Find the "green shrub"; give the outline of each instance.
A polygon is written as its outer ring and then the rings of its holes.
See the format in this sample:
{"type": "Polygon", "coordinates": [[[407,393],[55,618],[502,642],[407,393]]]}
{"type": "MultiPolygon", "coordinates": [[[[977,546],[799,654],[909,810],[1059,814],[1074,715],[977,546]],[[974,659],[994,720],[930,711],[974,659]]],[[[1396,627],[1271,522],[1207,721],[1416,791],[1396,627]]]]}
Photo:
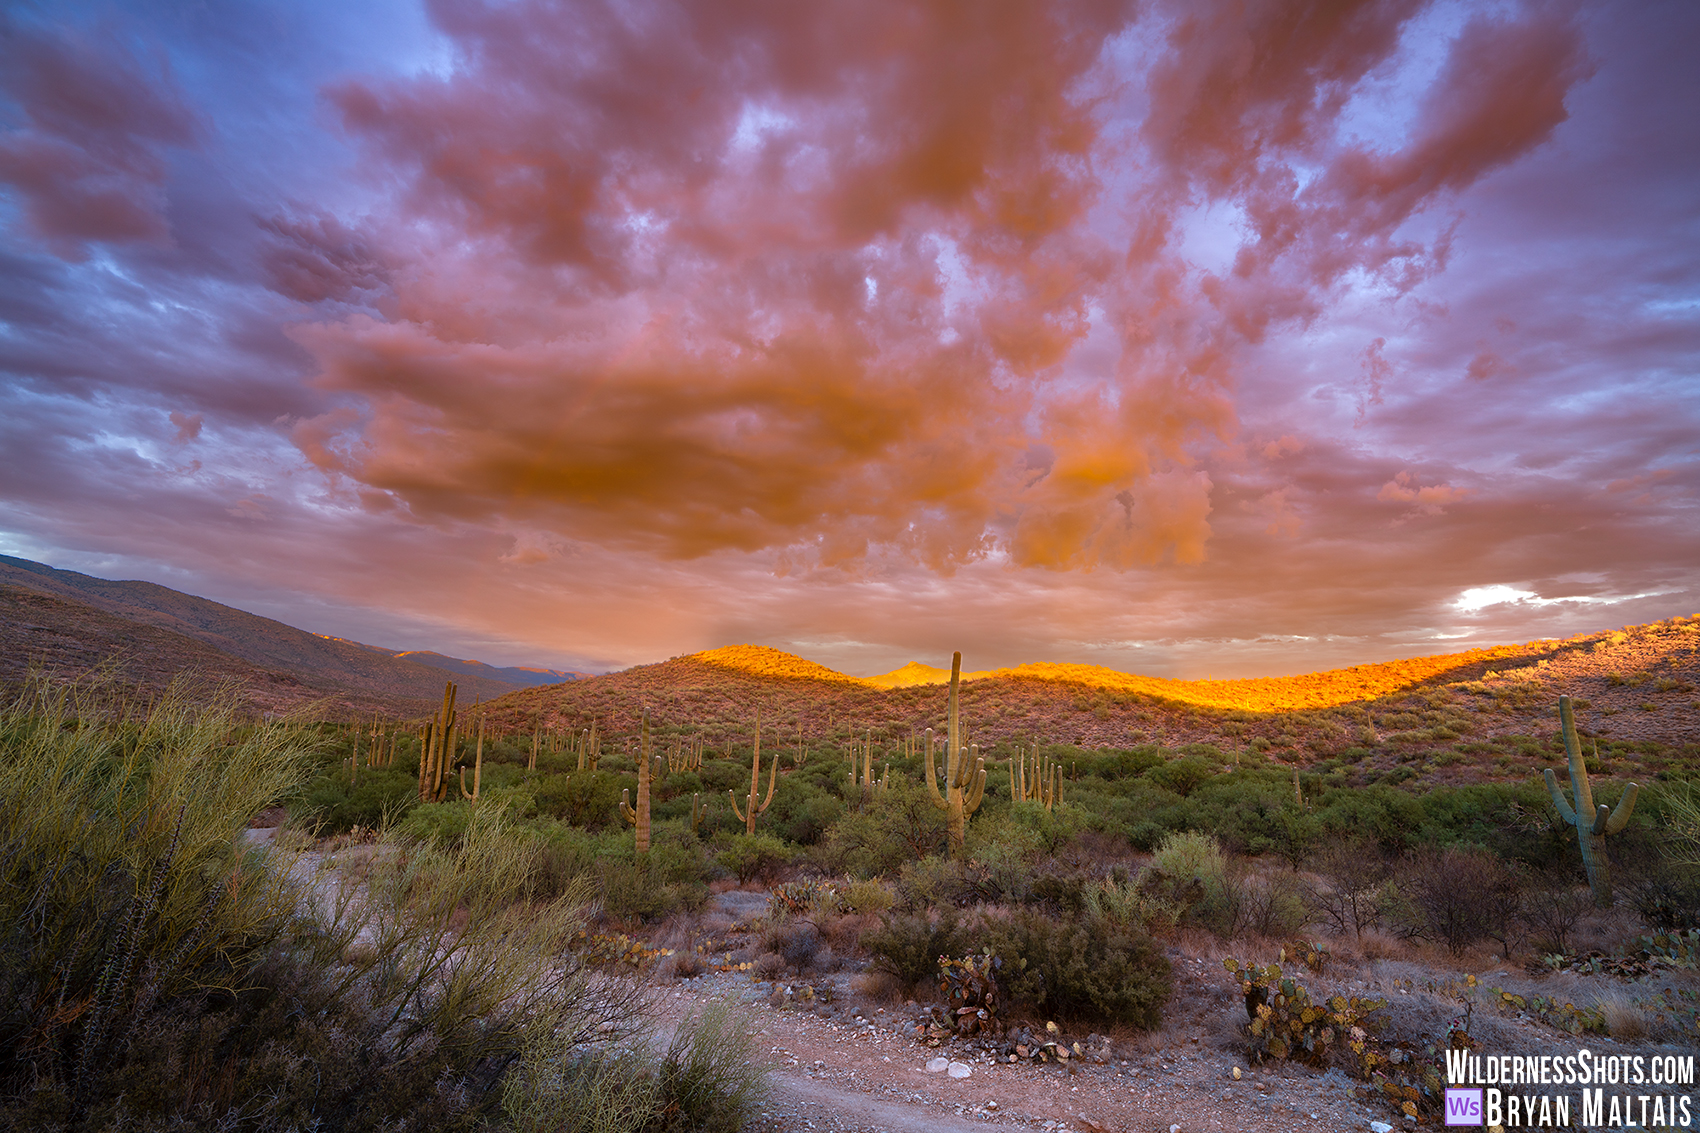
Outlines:
{"type": "Polygon", "coordinates": [[[197,709],[177,686],[137,725],[70,697],[43,695],[0,712],[0,1073],[0,1128],[241,1128],[259,1133],[316,1127],[348,1130],[481,1128],[495,1112],[502,1073],[534,1029],[582,1042],[632,1017],[616,986],[590,985],[568,947],[582,924],[576,897],[538,903],[531,894],[538,841],[507,825],[496,808],[477,811],[454,845],[393,840],[358,848],[366,878],[319,873],[312,902],[295,891],[282,853],[237,855],[235,837],[252,814],[301,786],[311,750],[298,728],[244,723],[224,700],[197,709]]]}
{"type": "Polygon", "coordinates": [[[770,1088],[755,1044],[755,1030],[722,1001],[714,1001],[681,1022],[664,1055],[643,1043],[585,1051],[555,1035],[539,1033],[528,1042],[520,1068],[508,1078],[502,1103],[519,1133],[737,1133],[748,1126],[770,1088]]]}
{"type": "Polygon", "coordinates": [[[1141,930],[1119,925],[1103,917],[1061,918],[1035,910],[1019,910],[1006,920],[989,920],[972,935],[1004,960],[999,980],[1009,998],[1047,1017],[1088,1024],[1128,1025],[1148,1029],[1159,1027],[1172,989],[1171,965],[1156,944],[1141,930]]]}
{"type": "Polygon", "coordinates": [[[895,902],[895,896],[887,886],[875,880],[851,880],[840,889],[840,904],[846,912],[855,914],[882,913],[891,908],[895,902]]]}
{"type": "Polygon", "coordinates": [[[294,899],[283,879],[235,849],[235,838],[253,814],[300,788],[310,771],[310,741],[299,728],[243,726],[228,694],[198,709],[188,685],[178,682],[140,722],[128,722],[113,690],[87,684],[69,688],[32,687],[0,715],[0,1060],[0,1079],[7,1091],[60,1097],[78,1114],[95,1105],[153,1019],[197,999],[203,989],[240,982],[286,928],[294,899]]]}
{"type": "Polygon", "coordinates": [[[292,821],[323,836],[343,833],[357,826],[367,829],[381,829],[405,815],[418,799],[417,776],[391,767],[361,770],[357,784],[351,788],[344,776],[319,776],[290,807],[292,821]]]}
{"type": "Polygon", "coordinates": [[[582,772],[540,776],[531,787],[538,812],[587,829],[620,828],[623,824],[618,809],[622,781],[629,789],[631,780],[612,771],[599,770],[595,772],[582,772]]]}
{"type": "Polygon", "coordinates": [[[716,835],[715,842],[717,847],[716,860],[743,883],[758,879],[770,880],[777,871],[793,859],[794,852],[778,839],[769,834],[751,834],[716,835]]]}
{"type": "Polygon", "coordinates": [[[818,859],[832,871],[865,877],[896,873],[907,862],[945,851],[945,825],[942,812],[932,804],[924,786],[894,773],[892,785],[878,793],[865,807],[845,811],[822,835],[818,859]]]}
{"type": "Polygon", "coordinates": [[[750,1022],[737,1016],[726,1002],[716,1000],[682,1022],[661,1064],[659,1098],[661,1105],[660,1122],[649,1127],[659,1133],[740,1133],[750,1122],[769,1091],[767,1076],[761,1068],[762,1054],[757,1045],[757,1030],[750,1022]]]}
{"type": "Polygon", "coordinates": [[[965,863],[941,856],[934,855],[909,863],[902,868],[897,885],[898,893],[903,902],[912,909],[962,905],[976,890],[965,863]]]}
{"type": "Polygon", "coordinates": [[[1243,913],[1243,879],[1231,870],[1221,847],[1213,836],[1196,832],[1168,834],[1158,846],[1151,864],[1142,870],[1137,885],[1154,901],[1175,911],[1177,920],[1196,923],[1223,937],[1231,937],[1238,927],[1243,913]]]}
{"type": "Polygon", "coordinates": [[[937,978],[939,956],[961,954],[966,950],[957,915],[953,909],[947,908],[931,917],[925,913],[887,916],[881,927],[862,934],[859,943],[872,954],[872,965],[878,970],[889,973],[910,990],[923,981],[937,978]]]}

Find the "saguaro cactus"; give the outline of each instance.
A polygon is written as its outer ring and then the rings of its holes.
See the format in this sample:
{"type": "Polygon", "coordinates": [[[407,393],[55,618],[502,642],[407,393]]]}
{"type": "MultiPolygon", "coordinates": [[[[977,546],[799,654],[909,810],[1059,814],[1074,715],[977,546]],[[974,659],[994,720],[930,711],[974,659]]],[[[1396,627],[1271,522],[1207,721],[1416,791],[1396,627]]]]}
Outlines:
{"type": "Polygon", "coordinates": [[[459,767],[461,796],[474,801],[478,800],[481,780],[482,751],[484,739],[485,715],[481,712],[478,717],[478,726],[474,773],[474,782],[472,790],[469,794],[466,789],[464,774],[465,770],[464,766],[459,767]]]}
{"type": "Polygon", "coordinates": [[[925,738],[925,761],[926,781],[935,806],[946,812],[951,857],[965,857],[965,838],[968,819],[979,807],[982,801],[986,777],[983,758],[978,755],[977,745],[972,753],[962,745],[959,718],[960,652],[955,652],[953,658],[947,706],[947,745],[944,792],[938,786],[934,755],[934,738],[929,728],[925,738]]]}
{"type": "Polygon", "coordinates": [[[853,739],[850,745],[850,784],[853,789],[859,788],[865,800],[874,790],[884,790],[889,780],[889,761],[885,766],[885,777],[878,779],[874,778],[872,754],[871,730],[864,742],[858,745],[853,739]],[[860,769],[858,769],[858,754],[860,758],[860,769]]]}
{"type": "Polygon", "coordinates": [[[1061,775],[1060,764],[1040,755],[1039,746],[1035,742],[1031,755],[1031,763],[1019,747],[1010,765],[1012,799],[1016,801],[1033,801],[1041,803],[1047,810],[1052,810],[1061,797],[1061,775]]]}
{"type": "Polygon", "coordinates": [[[700,739],[691,739],[675,738],[671,748],[667,755],[667,764],[669,772],[674,774],[701,770],[703,743],[700,739]]]}
{"type": "Polygon", "coordinates": [[[456,687],[453,682],[447,682],[442,707],[423,735],[420,768],[419,795],[422,802],[439,802],[445,791],[446,768],[454,756],[456,715],[455,708],[456,687]]]}
{"type": "Polygon", "coordinates": [[[602,741],[598,729],[598,722],[593,719],[592,725],[587,729],[581,730],[575,741],[578,756],[577,770],[582,771],[588,770],[593,772],[597,770],[602,741]]]}
{"type": "Polygon", "coordinates": [[[647,853],[650,843],[651,824],[650,817],[651,756],[649,726],[646,709],[642,717],[640,736],[640,751],[638,755],[638,776],[637,803],[635,808],[629,803],[629,790],[623,788],[620,806],[622,816],[636,828],[636,849],[637,853],[647,853]]]}
{"type": "Polygon", "coordinates": [[[1567,753],[1574,807],[1565,799],[1553,769],[1545,769],[1544,776],[1556,808],[1562,820],[1576,828],[1584,866],[1596,905],[1609,908],[1613,901],[1606,837],[1622,831],[1633,811],[1640,787],[1634,783],[1628,784],[1615,810],[1594,803],[1590,783],[1575,726],[1571,699],[1560,695],[1559,706],[1563,739],[1567,753]]]}
{"type": "Polygon", "coordinates": [[[775,786],[779,759],[775,756],[770,772],[770,781],[765,799],[758,808],[756,801],[759,789],[760,755],[760,726],[758,713],[756,719],[755,739],[752,761],[752,776],[750,788],[746,801],[747,811],[739,809],[735,791],[728,791],[735,814],[746,824],[746,834],[754,834],[756,816],[766,810],[771,803],[775,786]]]}

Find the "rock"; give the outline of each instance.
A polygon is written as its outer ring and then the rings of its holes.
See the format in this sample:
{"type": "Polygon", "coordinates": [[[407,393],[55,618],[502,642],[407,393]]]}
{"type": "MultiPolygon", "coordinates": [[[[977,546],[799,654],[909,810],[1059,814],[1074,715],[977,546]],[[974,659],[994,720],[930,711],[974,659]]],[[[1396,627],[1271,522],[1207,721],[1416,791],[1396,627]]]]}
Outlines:
{"type": "Polygon", "coordinates": [[[1369,1128],[1372,1133],[1391,1133],[1392,1129],[1392,1124],[1381,1121],[1369,1121],[1369,1128]]]}
{"type": "Polygon", "coordinates": [[[1182,1127],[1178,1124],[1172,1124],[1169,1129],[1169,1133],[1180,1133],[1182,1127]]]}
{"type": "Polygon", "coordinates": [[[957,1061],[948,1062],[947,1070],[950,1077],[956,1079],[963,1079],[969,1077],[972,1073],[972,1069],[968,1064],[957,1061]]]}
{"type": "Polygon", "coordinates": [[[1242,1071],[1240,1067],[1234,1066],[1232,1069],[1232,1077],[1236,1080],[1240,1080],[1242,1077],[1242,1071]]]}
{"type": "Polygon", "coordinates": [[[999,1107],[998,1103],[994,1100],[986,1102],[985,1108],[990,1111],[997,1111],[999,1107]]]}
{"type": "Polygon", "coordinates": [[[928,1061],[925,1068],[928,1073],[937,1073],[946,1071],[950,1065],[950,1060],[944,1057],[940,1056],[928,1061]]]}

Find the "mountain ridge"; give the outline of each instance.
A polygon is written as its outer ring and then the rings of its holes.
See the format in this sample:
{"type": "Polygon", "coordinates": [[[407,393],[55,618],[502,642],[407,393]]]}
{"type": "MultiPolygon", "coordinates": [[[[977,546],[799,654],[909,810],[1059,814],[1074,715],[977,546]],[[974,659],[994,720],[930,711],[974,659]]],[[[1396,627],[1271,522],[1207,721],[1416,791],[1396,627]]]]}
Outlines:
{"type": "MultiPolygon", "coordinates": [[[[82,671],[107,659],[75,646],[79,620],[85,622],[89,639],[124,654],[127,640],[145,641],[157,655],[133,660],[133,668],[158,677],[163,659],[178,656],[181,668],[213,669],[234,679],[263,686],[284,683],[260,674],[272,674],[296,681],[299,703],[329,698],[343,714],[355,711],[356,702],[393,711],[419,711],[440,698],[449,673],[442,668],[342,639],[326,637],[210,600],[141,580],[108,580],[0,554],[0,584],[9,588],[14,600],[0,612],[0,642],[9,676],[24,672],[50,641],[58,667],[82,671]],[[18,590],[56,598],[57,605],[21,602],[18,590]],[[202,652],[204,645],[230,661],[221,661],[202,652]],[[114,618],[138,628],[129,631],[107,620],[114,618]]],[[[455,674],[465,694],[488,700],[528,686],[471,672],[455,674]]],[[[269,697],[280,704],[290,697],[269,697]]]]}

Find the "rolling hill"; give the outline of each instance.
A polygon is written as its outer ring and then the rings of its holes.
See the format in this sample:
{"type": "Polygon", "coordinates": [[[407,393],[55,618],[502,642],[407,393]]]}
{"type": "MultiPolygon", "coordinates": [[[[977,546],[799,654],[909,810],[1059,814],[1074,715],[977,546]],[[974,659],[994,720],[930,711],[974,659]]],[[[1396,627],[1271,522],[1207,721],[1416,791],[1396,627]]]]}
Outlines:
{"type": "MultiPolygon", "coordinates": [[[[1553,764],[1557,743],[1556,697],[1563,693],[1576,697],[1582,729],[1605,753],[1624,752],[1654,771],[1669,762],[1700,766],[1700,617],[1592,634],[1289,677],[1234,681],[1172,681],[1081,665],[1033,664],[971,674],[962,686],[962,715],[971,740],[992,751],[1013,742],[1120,748],[1151,744],[1184,751],[1198,744],[1229,758],[1236,752],[1305,765],[1326,761],[1352,766],[1365,775],[1438,782],[1525,774],[1553,764]]],[[[867,737],[890,748],[944,722],[948,670],[913,663],[881,677],[858,679],[779,650],[747,645],[708,651],[561,685],[509,694],[488,705],[498,731],[567,733],[598,721],[604,736],[629,738],[645,710],[659,733],[699,735],[716,751],[748,746],[759,709],[766,743],[820,745],[867,737]]]]}
{"type": "Polygon", "coordinates": [[[421,714],[441,698],[444,680],[454,677],[464,696],[488,700],[536,683],[533,669],[522,679],[504,679],[510,671],[432,654],[402,653],[310,633],[270,619],[148,582],[106,580],[8,556],[0,556],[0,679],[15,680],[34,665],[74,674],[115,659],[124,675],[149,687],[160,686],[179,670],[194,669],[211,679],[235,681],[247,688],[256,707],[271,712],[289,711],[320,700],[327,718],[421,714]]]}
{"type": "MultiPolygon", "coordinates": [[[[31,665],[78,673],[115,657],[127,678],[158,688],[183,668],[243,685],[257,710],[279,713],[314,703],[326,719],[422,717],[434,707],[450,674],[460,687],[461,703],[482,698],[495,728],[513,734],[573,731],[595,722],[615,742],[633,733],[644,710],[663,734],[698,734],[723,751],[749,743],[758,709],[766,733],[783,743],[839,743],[856,736],[894,745],[944,723],[948,669],[915,661],[878,677],[856,678],[787,652],[755,645],[729,646],[603,675],[495,667],[429,653],[394,651],[315,634],[150,583],[108,581],[0,555],[0,680],[14,681],[31,665]]],[[[965,673],[961,707],[970,738],[991,749],[1017,742],[1120,748],[1149,744],[1183,750],[1195,745],[1300,763],[1332,760],[1378,774],[1419,774],[1438,781],[1485,767],[1519,772],[1551,763],[1557,733],[1553,705],[1560,692],[1576,697],[1582,730],[1607,751],[1634,751],[1642,761],[1676,760],[1700,764],[1700,616],[1596,633],[1279,678],[1185,681],[1128,674],[1096,666],[1043,662],[965,673]]]]}

